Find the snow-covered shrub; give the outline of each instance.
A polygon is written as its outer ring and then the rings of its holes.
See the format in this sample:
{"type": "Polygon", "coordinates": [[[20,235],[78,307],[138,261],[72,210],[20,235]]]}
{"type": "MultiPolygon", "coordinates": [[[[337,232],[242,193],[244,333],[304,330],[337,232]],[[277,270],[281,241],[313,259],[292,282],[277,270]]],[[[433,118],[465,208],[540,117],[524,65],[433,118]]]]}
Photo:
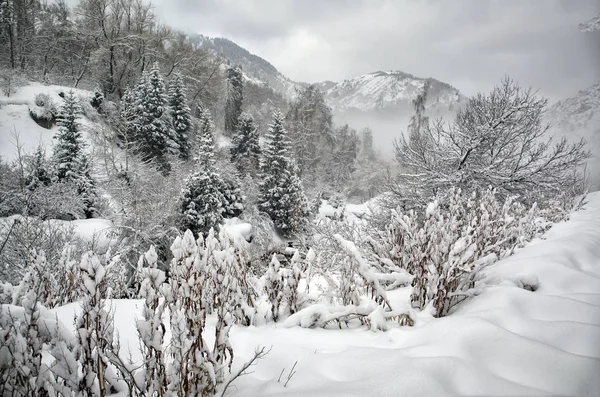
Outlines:
{"type": "Polygon", "coordinates": [[[18,168],[12,164],[6,163],[0,156],[0,217],[4,217],[16,214],[21,213],[23,208],[21,181],[21,175],[18,168]]]}
{"type": "Polygon", "coordinates": [[[137,321],[136,325],[141,342],[144,365],[143,369],[144,373],[142,390],[149,395],[160,395],[166,390],[165,361],[163,349],[165,329],[163,318],[166,302],[162,297],[164,292],[166,277],[164,272],[157,268],[158,257],[153,246],[140,258],[138,265],[138,276],[140,280],[139,297],[145,300],[142,312],[143,318],[137,321]]]}
{"type": "Polygon", "coordinates": [[[229,329],[233,323],[250,324],[254,316],[254,296],[246,278],[247,259],[237,249],[234,242],[223,231],[217,238],[212,228],[205,239],[201,234],[196,242],[191,231],[186,231],[183,236],[176,238],[171,248],[173,255],[171,266],[169,285],[166,295],[171,317],[171,328],[172,338],[168,353],[170,360],[166,368],[168,390],[179,395],[207,395],[216,391],[226,378],[226,373],[230,372],[234,352],[229,342],[229,329]],[[215,343],[211,350],[204,338],[206,315],[211,310],[216,312],[215,343]]]}
{"type": "Polygon", "coordinates": [[[34,249],[39,252],[43,251],[54,274],[58,270],[55,266],[62,254],[65,245],[73,240],[73,231],[71,226],[60,222],[44,221],[34,217],[13,216],[8,218],[0,219],[0,239],[3,245],[0,254],[0,281],[18,284],[27,272],[30,259],[34,249]]]}
{"type": "Polygon", "coordinates": [[[120,391],[124,392],[128,389],[126,384],[122,379],[122,375],[116,372],[114,367],[110,365],[112,359],[118,356],[119,349],[115,341],[113,321],[113,314],[106,308],[105,299],[101,292],[104,288],[106,271],[99,258],[91,252],[83,254],[78,268],[81,273],[83,294],[82,310],[75,322],[77,343],[76,356],[80,364],[81,372],[78,378],[76,393],[88,397],[102,396],[120,391]]]}
{"type": "Polygon", "coordinates": [[[422,309],[429,305],[433,306],[435,316],[439,317],[447,314],[454,305],[477,292],[476,283],[481,277],[480,269],[511,253],[547,229],[551,224],[540,218],[537,205],[527,208],[512,197],[506,198],[504,202],[498,202],[495,190],[490,189],[465,195],[458,189],[451,189],[427,206],[423,214],[411,211],[405,214],[398,210],[394,212],[389,226],[379,239],[371,240],[371,248],[378,260],[404,269],[414,276],[411,300],[414,307],[422,309]]]}
{"type": "Polygon", "coordinates": [[[283,318],[289,317],[304,308],[308,301],[304,293],[300,292],[299,288],[300,280],[306,277],[306,272],[314,260],[314,251],[310,250],[303,256],[299,250],[290,248],[288,250],[291,255],[289,259],[284,256],[273,255],[267,271],[264,276],[264,290],[271,307],[271,317],[273,321],[277,321],[283,318]],[[281,263],[280,258],[285,260],[281,263]]]}

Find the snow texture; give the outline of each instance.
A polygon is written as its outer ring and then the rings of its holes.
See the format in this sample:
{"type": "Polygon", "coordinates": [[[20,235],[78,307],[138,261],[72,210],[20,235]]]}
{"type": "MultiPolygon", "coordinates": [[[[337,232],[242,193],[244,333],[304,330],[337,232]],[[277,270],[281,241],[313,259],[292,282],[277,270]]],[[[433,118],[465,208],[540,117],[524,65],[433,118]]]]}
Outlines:
{"type": "MultiPolygon", "coordinates": [[[[600,396],[600,303],[600,192],[590,195],[585,209],[574,213],[569,221],[556,225],[540,240],[536,240],[510,257],[502,260],[487,268],[488,284],[483,293],[465,302],[451,316],[435,319],[425,311],[417,316],[414,327],[400,327],[392,321],[382,324],[382,312],[371,312],[370,322],[388,332],[368,332],[366,327],[346,329],[308,329],[294,326],[290,328],[273,325],[254,327],[232,326],[230,340],[235,351],[234,371],[254,355],[255,346],[273,346],[271,352],[253,368],[254,372],[237,380],[229,396],[285,395],[290,396],[432,396],[483,395],[522,396],[600,396]],[[277,379],[284,369],[284,380],[296,361],[296,373],[286,387],[277,379]],[[533,284],[537,280],[537,290],[533,292],[516,284],[533,284]]],[[[116,300],[111,302],[115,312],[115,329],[119,330],[123,354],[130,347],[134,360],[140,360],[135,319],[141,319],[142,300],[116,300]]],[[[73,310],[79,310],[79,305],[73,304],[54,310],[64,324],[72,324],[73,310]]],[[[410,287],[388,293],[388,298],[395,303],[408,301],[410,287]]],[[[207,319],[207,344],[211,344],[216,318],[210,315],[207,319]]],[[[316,305],[313,312],[327,314],[330,310],[316,305]]]]}

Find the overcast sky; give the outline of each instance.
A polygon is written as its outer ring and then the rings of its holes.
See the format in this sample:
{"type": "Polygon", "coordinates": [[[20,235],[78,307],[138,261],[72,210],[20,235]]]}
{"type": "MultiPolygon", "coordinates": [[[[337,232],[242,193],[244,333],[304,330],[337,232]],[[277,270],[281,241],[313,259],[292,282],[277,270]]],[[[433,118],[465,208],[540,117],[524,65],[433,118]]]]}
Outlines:
{"type": "Polygon", "coordinates": [[[421,77],[431,77],[450,83],[467,95],[488,90],[506,74],[520,81],[523,85],[532,86],[553,100],[570,96],[600,81],[600,32],[583,33],[578,30],[578,24],[600,13],[600,0],[315,0],[153,0],[162,21],[183,31],[227,38],[267,60],[291,79],[308,82],[327,80],[339,81],[357,75],[380,70],[400,70],[421,77]]]}

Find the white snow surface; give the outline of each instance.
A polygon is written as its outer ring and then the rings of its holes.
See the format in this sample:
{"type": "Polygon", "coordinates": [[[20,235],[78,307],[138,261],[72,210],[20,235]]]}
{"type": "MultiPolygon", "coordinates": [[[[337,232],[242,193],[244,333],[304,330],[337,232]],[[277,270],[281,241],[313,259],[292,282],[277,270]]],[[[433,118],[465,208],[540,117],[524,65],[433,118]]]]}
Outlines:
{"type": "MultiPolygon", "coordinates": [[[[348,329],[307,329],[298,327],[286,328],[282,323],[256,327],[233,326],[230,337],[235,351],[234,371],[250,358],[257,346],[272,347],[270,353],[253,368],[254,372],[239,379],[228,392],[229,396],[285,395],[290,396],[450,396],[462,395],[509,396],[600,396],[600,253],[600,192],[589,195],[586,209],[573,213],[569,221],[556,225],[541,239],[535,241],[509,258],[499,261],[487,270],[487,285],[482,294],[467,301],[448,317],[435,319],[425,313],[419,314],[414,327],[400,327],[392,321],[387,332],[373,332],[364,327],[348,329]],[[283,384],[296,360],[296,373],[285,388],[283,384]],[[537,292],[532,292],[521,288],[526,283],[538,283],[537,292]],[[276,381],[284,368],[281,382],[276,381]]],[[[134,320],[141,317],[142,300],[111,300],[115,314],[115,329],[119,331],[124,355],[130,349],[134,360],[140,360],[134,320]]],[[[77,303],[54,309],[64,324],[72,324],[73,313],[79,309],[77,303]]],[[[404,305],[411,291],[407,288],[388,294],[393,305],[404,305]]],[[[213,335],[214,319],[211,315],[206,335],[213,335]]]]}
{"type": "MultiPolygon", "coordinates": [[[[8,98],[0,92],[0,156],[5,161],[10,161],[17,158],[15,132],[18,136],[19,143],[25,153],[31,153],[41,144],[51,154],[52,138],[59,128],[55,125],[50,130],[40,126],[29,116],[29,108],[36,109],[35,102],[35,96],[41,93],[48,94],[58,109],[65,102],[59,95],[60,91],[65,93],[73,88],[56,85],[45,85],[36,82],[32,82],[20,88],[8,98]]],[[[85,97],[90,97],[91,93],[85,90],[73,89],[76,96],[85,97]]],[[[85,119],[81,118],[80,123],[85,124],[85,119]]]]}

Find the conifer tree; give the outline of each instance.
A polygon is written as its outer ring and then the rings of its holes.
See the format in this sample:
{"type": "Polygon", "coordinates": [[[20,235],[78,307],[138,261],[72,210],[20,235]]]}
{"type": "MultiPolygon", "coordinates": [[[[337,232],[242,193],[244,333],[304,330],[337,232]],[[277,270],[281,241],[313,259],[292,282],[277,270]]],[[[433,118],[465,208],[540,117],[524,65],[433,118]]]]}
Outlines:
{"type": "Polygon", "coordinates": [[[193,233],[206,235],[211,228],[218,229],[222,219],[222,215],[225,198],[221,192],[220,187],[223,182],[215,170],[213,126],[208,110],[202,110],[200,120],[200,126],[198,134],[198,145],[196,161],[196,169],[186,180],[183,192],[182,207],[183,217],[182,230],[190,229],[193,233]]]}
{"type": "Polygon", "coordinates": [[[227,97],[225,111],[225,132],[231,134],[236,130],[236,126],[242,111],[243,91],[243,79],[241,69],[238,67],[230,67],[227,71],[227,97]]]}
{"type": "Polygon", "coordinates": [[[84,143],[79,126],[78,117],[81,111],[78,105],[73,91],[69,91],[65,96],[64,100],[64,104],[60,110],[57,122],[59,126],[59,131],[55,136],[56,142],[53,158],[56,168],[58,180],[70,179],[75,178],[79,173],[79,168],[80,159],[84,154],[85,143],[84,143]]]}
{"type": "Polygon", "coordinates": [[[51,168],[48,166],[48,162],[46,159],[46,153],[44,148],[40,144],[31,158],[31,159],[28,165],[27,176],[26,180],[27,184],[27,187],[31,192],[42,186],[47,186],[51,184],[53,177],[51,168]]]}
{"type": "Polygon", "coordinates": [[[283,124],[283,116],[278,111],[273,114],[273,120],[269,128],[269,132],[266,137],[267,141],[260,166],[260,172],[261,181],[259,186],[260,190],[259,209],[269,215],[273,221],[276,228],[280,230],[285,236],[291,236],[301,230],[307,216],[308,206],[300,180],[297,174],[297,168],[290,156],[290,142],[283,124]]]}
{"type": "Polygon", "coordinates": [[[136,139],[138,147],[144,161],[156,161],[163,172],[168,173],[170,169],[170,166],[165,155],[168,151],[172,134],[170,122],[167,117],[167,98],[165,86],[157,63],[155,63],[151,70],[143,76],[140,84],[138,88],[136,108],[140,115],[135,120],[137,133],[136,139]]]}
{"type": "Polygon", "coordinates": [[[85,207],[85,216],[89,218],[93,216],[95,212],[95,204],[97,197],[96,193],[95,182],[91,175],[91,165],[90,160],[85,152],[85,143],[81,134],[78,121],[80,110],[72,90],[65,97],[65,102],[60,112],[60,116],[58,121],[59,127],[59,131],[55,137],[57,142],[54,148],[54,155],[53,160],[55,165],[57,180],[63,182],[71,182],[76,184],[78,194],[82,197],[85,207]]]}
{"type": "Polygon", "coordinates": [[[190,159],[191,146],[189,134],[192,122],[190,109],[187,102],[186,91],[181,74],[175,74],[169,88],[169,96],[168,100],[171,114],[174,136],[174,140],[179,157],[184,160],[190,159]]]}
{"type": "Polygon", "coordinates": [[[242,113],[240,117],[236,128],[236,132],[232,139],[231,158],[232,162],[235,163],[237,168],[240,173],[247,172],[253,173],[258,170],[259,166],[260,154],[259,135],[252,116],[246,113],[242,113]]]}

